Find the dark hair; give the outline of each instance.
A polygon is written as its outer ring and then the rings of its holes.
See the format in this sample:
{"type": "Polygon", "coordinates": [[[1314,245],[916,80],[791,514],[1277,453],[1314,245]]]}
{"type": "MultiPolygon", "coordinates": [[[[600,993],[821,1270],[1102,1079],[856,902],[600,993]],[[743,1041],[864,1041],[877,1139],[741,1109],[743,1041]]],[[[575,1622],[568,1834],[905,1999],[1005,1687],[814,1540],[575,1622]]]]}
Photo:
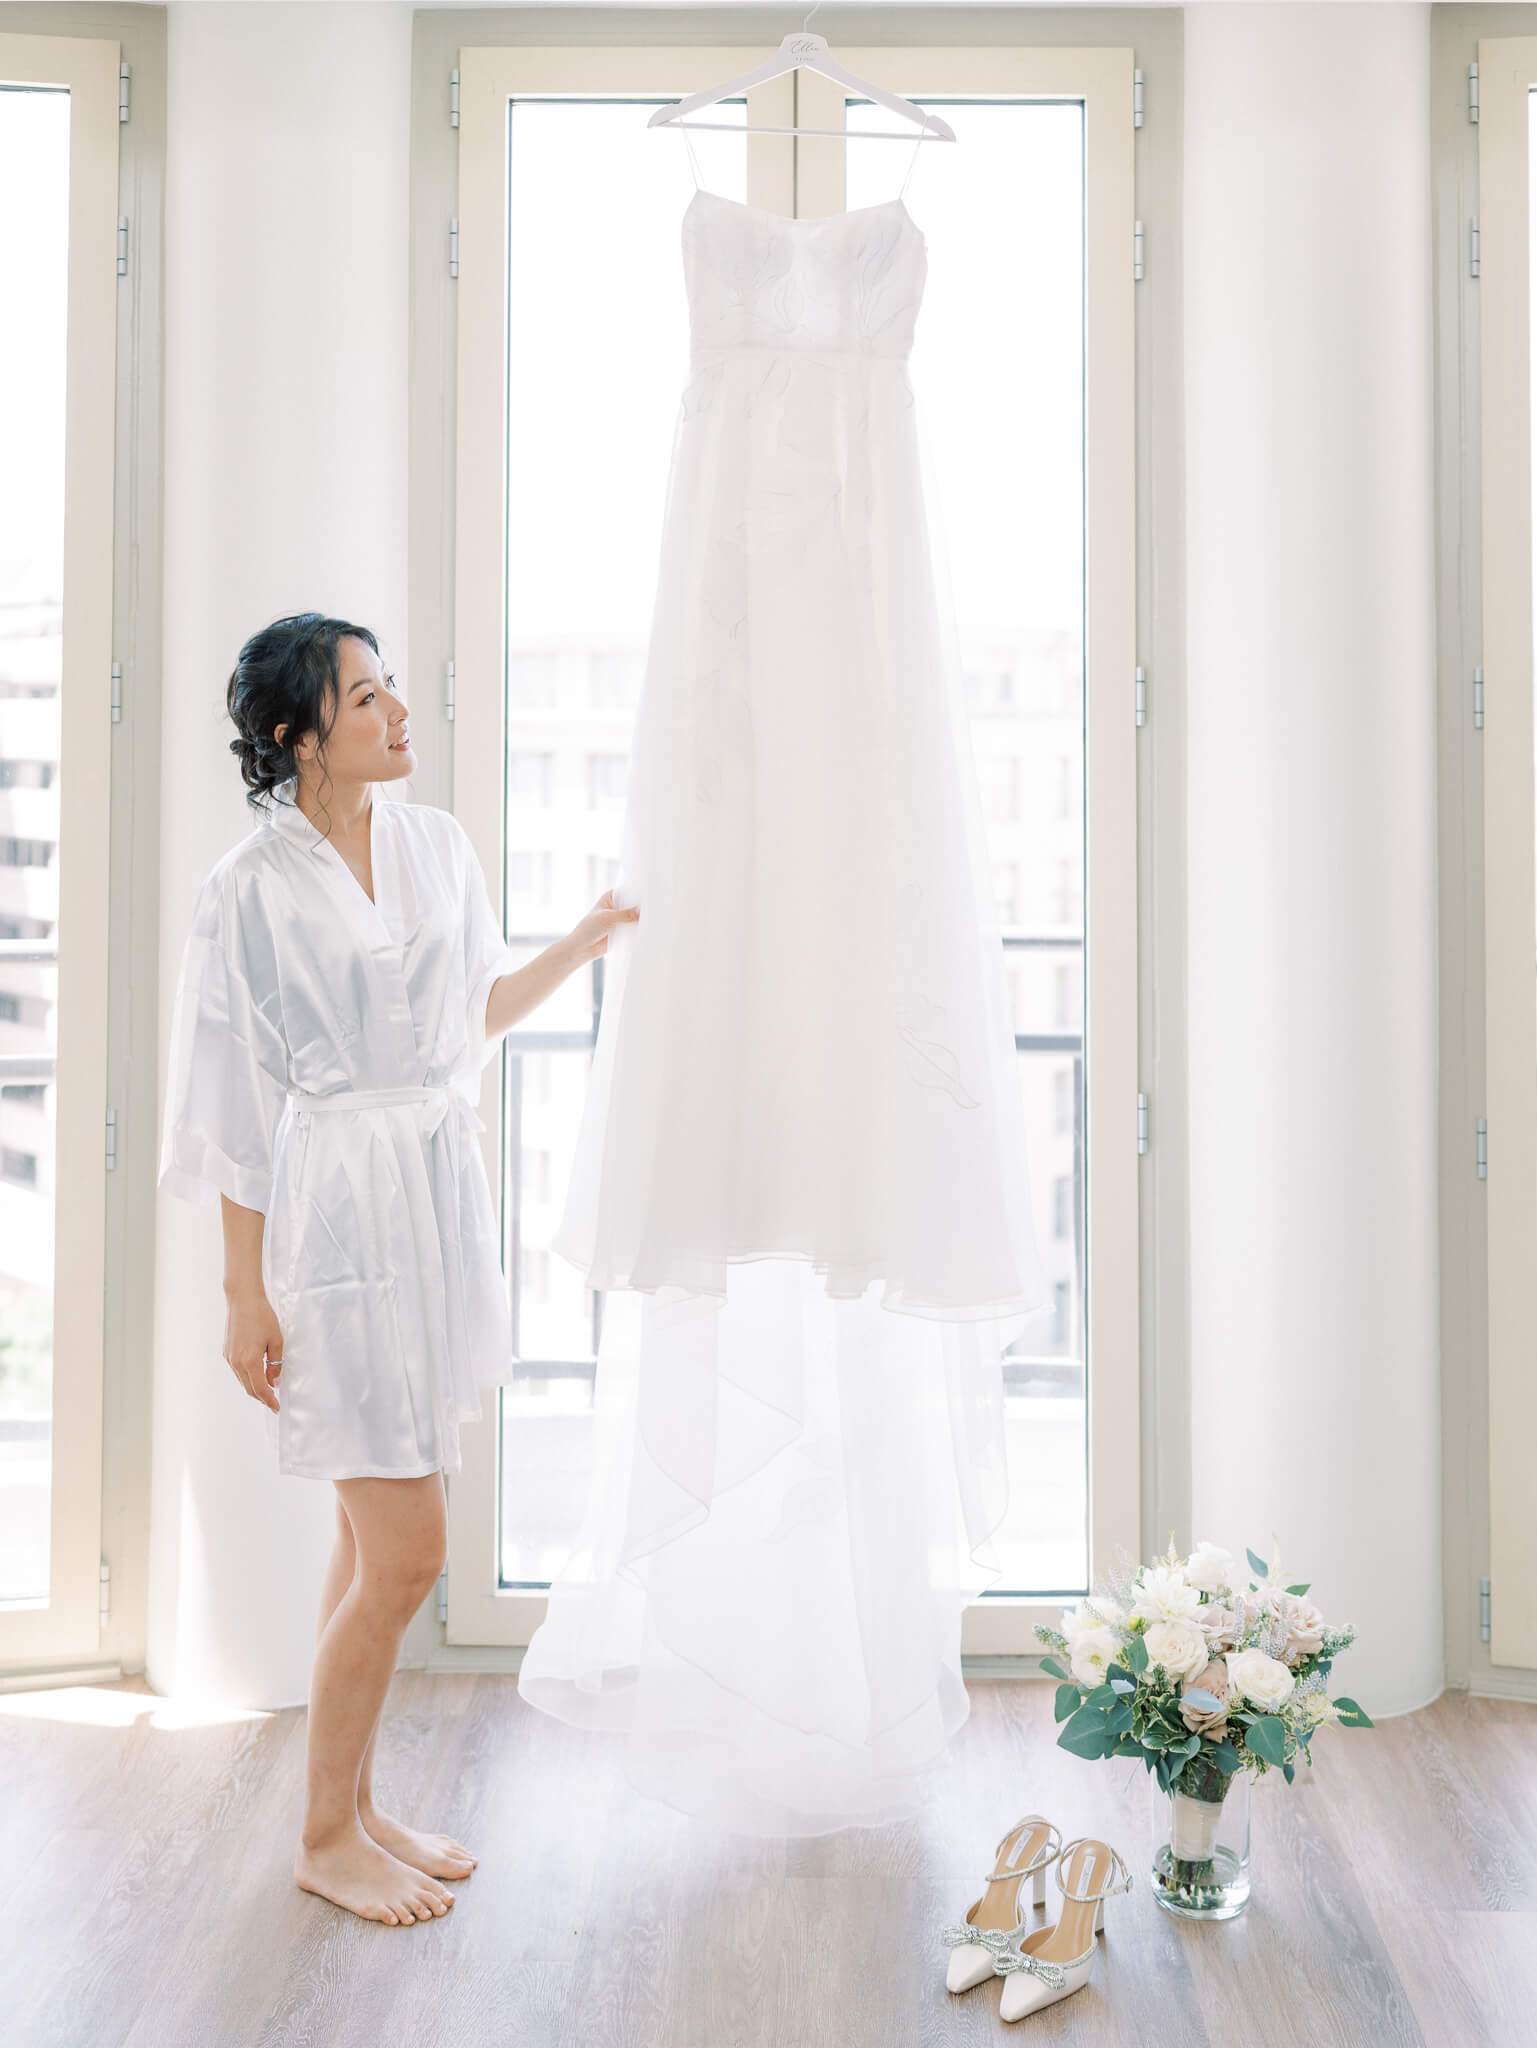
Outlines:
{"type": "Polygon", "coordinates": [[[346,635],[358,638],[378,654],[378,640],[370,628],[309,611],[280,619],[254,633],[243,645],[227,686],[227,708],[238,734],[229,744],[238,761],[252,807],[265,798],[270,805],[276,784],[297,774],[295,743],[309,732],[317,733],[323,766],[324,744],[334,726],[340,695],[337,642],[346,635]],[[283,741],[273,738],[276,726],[287,723],[283,741]]]}

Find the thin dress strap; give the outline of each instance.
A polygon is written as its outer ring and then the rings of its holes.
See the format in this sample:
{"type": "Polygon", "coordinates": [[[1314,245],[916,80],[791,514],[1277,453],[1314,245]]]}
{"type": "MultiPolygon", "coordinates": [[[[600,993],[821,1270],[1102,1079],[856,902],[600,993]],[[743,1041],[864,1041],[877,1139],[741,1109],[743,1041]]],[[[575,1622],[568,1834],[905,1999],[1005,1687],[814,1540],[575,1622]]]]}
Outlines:
{"type": "Polygon", "coordinates": [[[696,191],[702,189],[702,183],[696,154],[687,125],[679,123],[679,130],[683,135],[687,149],[696,191]]]}
{"type": "Polygon", "coordinates": [[[920,128],[915,143],[914,151],[898,197],[905,199],[906,191],[918,158],[918,151],[925,139],[928,131],[924,128],[920,128]]]}

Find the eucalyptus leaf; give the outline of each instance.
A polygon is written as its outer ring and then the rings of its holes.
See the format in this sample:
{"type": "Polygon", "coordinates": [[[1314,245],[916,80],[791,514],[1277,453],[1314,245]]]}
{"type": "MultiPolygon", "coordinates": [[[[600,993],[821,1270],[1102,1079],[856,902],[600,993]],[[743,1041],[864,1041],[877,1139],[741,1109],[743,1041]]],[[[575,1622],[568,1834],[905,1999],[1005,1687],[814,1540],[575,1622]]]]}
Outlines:
{"type": "Polygon", "coordinates": [[[1103,1758],[1108,1752],[1105,1715],[1091,1708],[1081,1706],[1064,1725],[1058,1738],[1059,1745],[1072,1754],[1091,1760],[1103,1758]]]}
{"type": "Polygon", "coordinates": [[[1201,1687],[1194,1687],[1183,1695],[1183,1699],[1199,1711],[1210,1712],[1220,1712],[1223,1704],[1212,1693],[1201,1687]]]}
{"type": "Polygon", "coordinates": [[[1125,1696],[1134,1694],[1136,1690],[1134,1682],[1129,1679],[1117,1677],[1109,1681],[1113,1692],[1118,1696],[1125,1696]]]}
{"type": "Polygon", "coordinates": [[[1054,1657],[1048,1656],[1042,1659],[1041,1666],[1043,1673],[1061,1680],[1069,1680],[1070,1674],[1054,1657]]]}
{"type": "Polygon", "coordinates": [[[1249,1750],[1267,1763],[1278,1767],[1284,1762],[1285,1728],[1281,1718],[1266,1715],[1258,1718],[1251,1725],[1247,1739],[1249,1750]]]}
{"type": "Polygon", "coordinates": [[[1252,1549],[1246,1549],[1246,1556],[1251,1568],[1260,1580],[1268,1580],[1268,1567],[1256,1554],[1252,1549]]]}
{"type": "Polygon", "coordinates": [[[1288,1785],[1294,1781],[1295,1773],[1294,1763],[1287,1761],[1282,1765],[1283,1775],[1288,1785]]]}
{"type": "Polygon", "coordinates": [[[1055,1720],[1060,1723],[1065,1720],[1078,1709],[1081,1702],[1078,1687],[1070,1682],[1057,1686],[1055,1697],[1055,1720]]]}
{"type": "Polygon", "coordinates": [[[1083,1703],[1101,1711],[1108,1709],[1114,1703],[1116,1695],[1109,1684],[1101,1684],[1088,1692],[1083,1703]]]}
{"type": "Polygon", "coordinates": [[[1146,1671],[1148,1663],[1148,1654],[1143,1637],[1139,1634],[1134,1634],[1128,1641],[1123,1654],[1125,1663],[1129,1666],[1133,1673],[1139,1674],[1146,1671]]]}
{"type": "Polygon", "coordinates": [[[1333,1703],[1340,1715],[1341,1725],[1352,1727],[1371,1727],[1375,1725],[1354,1700],[1346,1696],[1339,1696],[1333,1703]]]}
{"type": "Polygon", "coordinates": [[[1212,1759],[1226,1775],[1240,1768],[1241,1758],[1237,1748],[1225,1738],[1213,1745],[1211,1752],[1212,1759]]]}
{"type": "Polygon", "coordinates": [[[1299,1597],[1306,1594],[1310,1589],[1310,1582],[1305,1582],[1298,1584],[1290,1585],[1285,1590],[1290,1594],[1299,1597]]]}
{"type": "Polygon", "coordinates": [[[1124,1735],[1130,1730],[1133,1720],[1133,1710],[1127,1702],[1121,1700],[1112,1709],[1107,1717],[1107,1733],[1115,1739],[1124,1735]]]}

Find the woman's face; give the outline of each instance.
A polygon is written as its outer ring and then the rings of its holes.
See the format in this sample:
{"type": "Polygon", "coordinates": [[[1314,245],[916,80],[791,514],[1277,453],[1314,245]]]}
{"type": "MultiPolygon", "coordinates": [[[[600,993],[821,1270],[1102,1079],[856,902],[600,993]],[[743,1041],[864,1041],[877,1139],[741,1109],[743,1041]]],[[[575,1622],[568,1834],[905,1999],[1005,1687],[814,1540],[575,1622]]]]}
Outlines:
{"type": "MultiPolygon", "coordinates": [[[[334,782],[390,781],[412,774],[418,764],[409,739],[408,709],[376,653],[365,642],[353,636],[342,636],[337,644],[339,702],[332,729],[325,743],[325,769],[334,782]]],[[[302,736],[294,750],[299,761],[318,774],[315,733],[302,736]]],[[[279,725],[276,735],[281,738],[286,727],[279,725]]]]}

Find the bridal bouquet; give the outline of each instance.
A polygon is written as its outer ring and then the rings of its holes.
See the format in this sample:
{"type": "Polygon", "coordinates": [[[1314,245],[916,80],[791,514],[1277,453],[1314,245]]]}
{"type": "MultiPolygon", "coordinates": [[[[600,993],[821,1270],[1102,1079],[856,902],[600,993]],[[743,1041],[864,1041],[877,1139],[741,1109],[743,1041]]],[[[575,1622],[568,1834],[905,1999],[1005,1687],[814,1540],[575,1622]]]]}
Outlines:
{"type": "Polygon", "coordinates": [[[1235,1771],[1260,1776],[1274,1767],[1291,1783],[1298,1755],[1311,1764],[1310,1741],[1321,1726],[1370,1727],[1368,1715],[1349,1697],[1330,1698],[1325,1686],[1334,1658],[1355,1640],[1354,1626],[1331,1627],[1307,1597],[1309,1583],[1288,1583],[1275,1554],[1268,1566],[1250,1549],[1246,1575],[1227,1552],[1203,1541],[1184,1560],[1170,1553],[1136,1570],[1128,1557],[1075,1609],[1064,1610],[1062,1630],[1037,1625],[1035,1633],[1057,1655],[1044,1658],[1043,1669],[1061,1681],[1055,1700],[1061,1747],[1084,1758],[1137,1758],[1155,1774],[1161,1791],[1205,1802],[1221,1802],[1235,1771]]]}

